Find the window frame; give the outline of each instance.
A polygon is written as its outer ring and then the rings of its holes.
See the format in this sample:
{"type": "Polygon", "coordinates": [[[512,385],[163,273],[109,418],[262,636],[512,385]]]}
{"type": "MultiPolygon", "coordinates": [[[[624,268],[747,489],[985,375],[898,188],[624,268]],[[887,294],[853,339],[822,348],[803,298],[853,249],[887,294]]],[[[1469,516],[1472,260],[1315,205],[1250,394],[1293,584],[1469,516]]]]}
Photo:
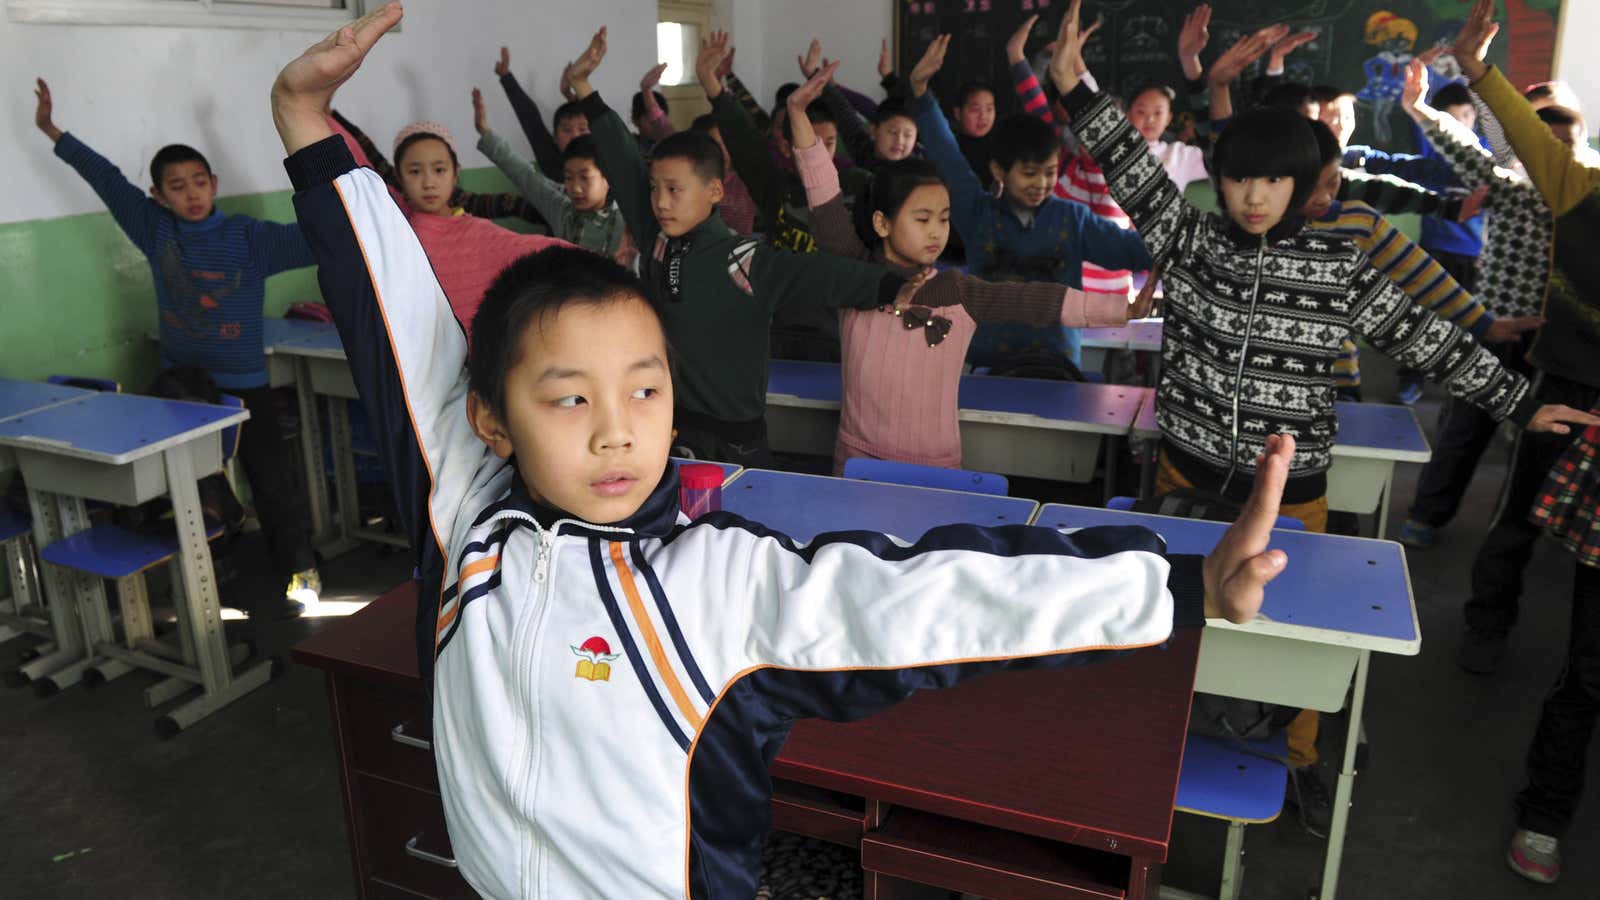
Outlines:
{"type": "Polygon", "coordinates": [[[258,2],[218,2],[214,0],[5,0],[8,21],[21,24],[94,25],[311,31],[329,33],[362,15],[370,4],[368,0],[347,0],[345,9],[323,9],[258,2]]]}

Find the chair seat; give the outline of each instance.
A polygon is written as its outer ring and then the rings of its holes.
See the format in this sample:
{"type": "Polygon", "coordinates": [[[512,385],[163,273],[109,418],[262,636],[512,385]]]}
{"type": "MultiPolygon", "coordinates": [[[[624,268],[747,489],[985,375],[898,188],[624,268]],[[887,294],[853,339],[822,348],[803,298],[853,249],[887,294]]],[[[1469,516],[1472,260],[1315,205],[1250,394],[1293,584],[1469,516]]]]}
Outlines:
{"type": "Polygon", "coordinates": [[[28,533],[31,527],[31,521],[27,516],[19,515],[9,509],[4,503],[0,501],[0,543],[4,543],[28,533]]]}
{"type": "MultiPolygon", "coordinates": [[[[40,554],[41,558],[53,564],[113,579],[122,578],[139,573],[171,560],[179,551],[178,539],[175,532],[169,536],[153,537],[110,524],[96,526],[48,545],[40,554]]],[[[220,522],[206,521],[207,541],[214,540],[225,531],[220,522]]]]}
{"type": "Polygon", "coordinates": [[[1278,817],[1284,804],[1288,773],[1287,764],[1271,757],[1285,758],[1288,753],[1286,735],[1281,732],[1265,741],[1241,742],[1191,735],[1186,740],[1175,809],[1188,813],[1246,823],[1269,823],[1278,817]]]}

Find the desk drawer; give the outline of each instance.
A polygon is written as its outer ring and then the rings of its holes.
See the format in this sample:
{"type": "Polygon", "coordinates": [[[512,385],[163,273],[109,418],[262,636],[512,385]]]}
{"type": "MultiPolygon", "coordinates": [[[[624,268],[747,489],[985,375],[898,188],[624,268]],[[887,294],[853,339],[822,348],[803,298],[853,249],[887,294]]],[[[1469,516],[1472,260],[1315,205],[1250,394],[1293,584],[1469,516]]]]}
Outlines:
{"type": "Polygon", "coordinates": [[[436,795],[358,773],[354,785],[361,832],[360,846],[366,858],[364,869],[369,878],[440,900],[474,900],[478,896],[461,877],[454,865],[440,798],[436,795]]]}
{"type": "Polygon", "coordinates": [[[368,682],[346,678],[344,687],[346,708],[349,712],[348,744],[351,748],[350,768],[435,793],[439,791],[434,755],[431,750],[431,736],[428,702],[423,694],[403,691],[368,682]]]}
{"type": "Polygon", "coordinates": [[[1060,898],[1126,898],[1130,864],[1128,858],[904,808],[894,808],[885,824],[862,837],[861,866],[867,872],[988,897],[1003,897],[1012,900],[1056,900],[1060,898]]]}

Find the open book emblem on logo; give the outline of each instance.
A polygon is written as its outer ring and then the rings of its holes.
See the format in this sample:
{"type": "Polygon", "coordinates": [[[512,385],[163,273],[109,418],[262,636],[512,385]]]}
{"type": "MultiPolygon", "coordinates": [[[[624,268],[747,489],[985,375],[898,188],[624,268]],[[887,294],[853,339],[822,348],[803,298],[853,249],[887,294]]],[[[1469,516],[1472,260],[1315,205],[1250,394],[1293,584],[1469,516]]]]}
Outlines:
{"type": "Polygon", "coordinates": [[[610,662],[618,657],[612,653],[608,643],[600,636],[592,636],[580,645],[570,648],[580,658],[576,668],[575,677],[591,681],[608,681],[611,671],[610,662]]]}

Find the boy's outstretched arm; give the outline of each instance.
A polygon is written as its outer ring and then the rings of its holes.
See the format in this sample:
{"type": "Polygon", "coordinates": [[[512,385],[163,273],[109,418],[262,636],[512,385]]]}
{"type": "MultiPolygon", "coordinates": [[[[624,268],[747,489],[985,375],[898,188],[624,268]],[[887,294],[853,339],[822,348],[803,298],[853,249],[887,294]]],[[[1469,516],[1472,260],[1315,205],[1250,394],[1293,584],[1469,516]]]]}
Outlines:
{"type": "Polygon", "coordinates": [[[560,151],[536,103],[524,90],[511,71],[509,49],[503,45],[494,69],[521,128],[529,142],[541,171],[555,178],[561,171],[560,151]]]}
{"type": "Polygon", "coordinates": [[[36,100],[35,125],[53,142],[55,155],[74,168],[104,202],[112,216],[130,240],[147,256],[155,252],[156,233],[163,211],[159,204],[125,177],[112,163],[81,142],[73,135],[58,128],[53,121],[53,98],[48,84],[40,77],[36,82],[36,100]]]}
{"type": "MultiPolygon", "coordinates": [[[[467,494],[500,467],[470,427],[467,415],[466,340],[418,239],[376,172],[357,168],[343,140],[335,136],[320,111],[334,90],[353,74],[376,41],[402,18],[399,3],[379,8],[307,50],[280,73],[272,93],[273,115],[289,158],[286,165],[296,190],[295,210],[319,267],[318,280],[341,335],[359,394],[375,424],[385,465],[393,478],[396,503],[425,579],[440,583],[449,534],[467,494]]],[[[431,621],[434,597],[422,597],[418,624],[431,621]]]]}

